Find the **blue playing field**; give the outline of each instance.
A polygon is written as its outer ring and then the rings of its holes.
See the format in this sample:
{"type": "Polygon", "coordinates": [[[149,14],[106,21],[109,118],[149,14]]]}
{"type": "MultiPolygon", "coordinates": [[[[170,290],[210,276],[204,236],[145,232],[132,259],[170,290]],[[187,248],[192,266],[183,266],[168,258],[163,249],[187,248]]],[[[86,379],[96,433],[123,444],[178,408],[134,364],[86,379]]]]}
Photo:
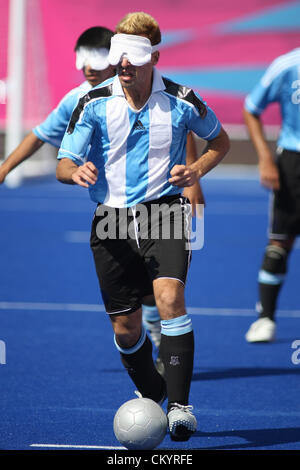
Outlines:
{"type": "MultiPolygon", "coordinates": [[[[113,433],[113,417],[118,407],[125,401],[135,397],[134,387],[123,369],[113,342],[112,330],[103,308],[88,242],[90,225],[94,207],[84,189],[60,184],[52,179],[31,181],[16,189],[0,186],[1,248],[0,309],[0,377],[1,384],[0,418],[0,449],[107,449],[120,447],[113,433]]],[[[191,399],[198,422],[198,430],[188,442],[174,443],[167,434],[159,449],[216,449],[221,450],[300,449],[300,404],[299,400],[300,354],[292,346],[300,343],[300,244],[292,253],[287,281],[281,292],[277,319],[278,327],[277,341],[272,344],[247,344],[243,336],[256,317],[254,308],[257,297],[257,274],[266,240],[267,228],[268,194],[260,185],[256,177],[229,178],[216,172],[203,180],[207,206],[205,212],[205,242],[202,250],[194,251],[186,295],[186,304],[192,318],[196,339],[195,367],[191,390],[191,399]]]]}

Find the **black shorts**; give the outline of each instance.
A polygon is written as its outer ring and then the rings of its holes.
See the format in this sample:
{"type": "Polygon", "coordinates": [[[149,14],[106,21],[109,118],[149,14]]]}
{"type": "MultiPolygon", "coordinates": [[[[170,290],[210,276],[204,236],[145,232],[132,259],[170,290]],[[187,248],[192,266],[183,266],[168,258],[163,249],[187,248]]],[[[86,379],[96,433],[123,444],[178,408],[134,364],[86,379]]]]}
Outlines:
{"type": "Polygon", "coordinates": [[[112,208],[102,204],[98,205],[92,224],[90,243],[94,258],[95,265],[103,300],[107,313],[111,314],[135,312],[141,306],[143,297],[153,294],[152,280],[163,277],[176,279],[185,284],[187,274],[191,256],[188,234],[188,228],[191,222],[191,209],[189,201],[180,195],[174,195],[137,205],[132,208],[112,208]]]}
{"type": "Polygon", "coordinates": [[[269,232],[269,239],[284,240],[300,234],[300,152],[296,152],[287,150],[282,150],[276,154],[276,163],[278,167],[280,176],[280,189],[277,191],[273,191],[271,198],[270,205],[269,232]]]}

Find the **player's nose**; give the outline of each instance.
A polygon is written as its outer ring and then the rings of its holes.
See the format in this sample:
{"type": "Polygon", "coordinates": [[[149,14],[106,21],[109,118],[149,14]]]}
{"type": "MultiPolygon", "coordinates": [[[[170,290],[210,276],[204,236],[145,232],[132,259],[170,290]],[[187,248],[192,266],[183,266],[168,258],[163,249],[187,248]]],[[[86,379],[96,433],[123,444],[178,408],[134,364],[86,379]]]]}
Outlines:
{"type": "Polygon", "coordinates": [[[121,58],[120,65],[122,68],[126,68],[130,66],[131,64],[127,57],[124,56],[121,58]]]}

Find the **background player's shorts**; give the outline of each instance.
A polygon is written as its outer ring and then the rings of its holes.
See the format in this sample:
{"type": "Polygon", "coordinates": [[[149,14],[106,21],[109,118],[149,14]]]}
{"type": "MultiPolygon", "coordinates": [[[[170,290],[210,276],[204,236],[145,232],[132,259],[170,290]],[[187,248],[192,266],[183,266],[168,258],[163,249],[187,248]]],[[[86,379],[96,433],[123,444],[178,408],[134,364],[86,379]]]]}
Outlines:
{"type": "Polygon", "coordinates": [[[95,213],[92,225],[90,243],[94,258],[96,270],[103,300],[107,313],[111,314],[135,312],[141,306],[143,297],[153,294],[152,281],[162,277],[177,279],[183,284],[185,283],[191,256],[188,240],[188,228],[191,222],[191,208],[188,200],[180,195],[174,195],[137,205],[132,208],[117,209],[100,204],[95,213]]]}
{"type": "Polygon", "coordinates": [[[277,154],[276,161],[280,175],[280,189],[273,192],[270,211],[270,218],[269,237],[272,239],[283,240],[300,234],[300,152],[295,152],[287,150],[283,150],[277,154]]]}

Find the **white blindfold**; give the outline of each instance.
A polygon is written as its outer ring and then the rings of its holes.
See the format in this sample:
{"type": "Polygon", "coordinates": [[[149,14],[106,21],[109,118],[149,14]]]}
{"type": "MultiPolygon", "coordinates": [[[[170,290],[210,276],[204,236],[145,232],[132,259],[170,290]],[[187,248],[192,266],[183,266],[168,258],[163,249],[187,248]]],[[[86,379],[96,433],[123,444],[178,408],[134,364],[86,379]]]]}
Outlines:
{"type": "Polygon", "coordinates": [[[107,48],[94,48],[80,47],[76,52],[76,68],[79,70],[86,66],[90,66],[93,70],[104,70],[110,65],[108,59],[108,54],[109,52],[107,48]]]}
{"type": "Polygon", "coordinates": [[[158,46],[152,46],[150,41],[148,38],[136,35],[124,34],[119,33],[113,36],[111,40],[111,45],[108,57],[108,60],[110,64],[115,66],[121,61],[122,57],[126,57],[132,65],[137,66],[142,66],[151,61],[151,57],[152,53],[158,50],[158,46]]]}

